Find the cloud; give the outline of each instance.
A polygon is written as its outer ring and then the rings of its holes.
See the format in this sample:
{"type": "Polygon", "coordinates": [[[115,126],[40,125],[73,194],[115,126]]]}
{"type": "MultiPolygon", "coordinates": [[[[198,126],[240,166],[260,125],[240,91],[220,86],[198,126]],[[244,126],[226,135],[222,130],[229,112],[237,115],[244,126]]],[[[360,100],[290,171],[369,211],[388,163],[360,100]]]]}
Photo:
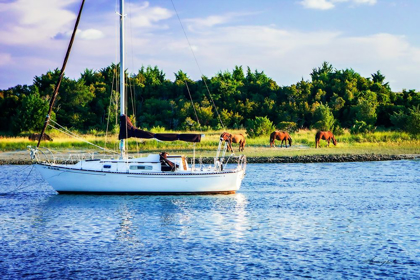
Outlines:
{"type": "Polygon", "coordinates": [[[325,0],[304,0],[299,3],[306,8],[311,9],[315,9],[326,10],[334,8],[334,4],[325,0]]]}
{"type": "Polygon", "coordinates": [[[0,11],[2,16],[0,23],[2,27],[0,31],[0,38],[2,38],[2,44],[10,45],[41,44],[45,44],[46,39],[52,38],[58,33],[68,28],[74,22],[75,14],[65,9],[70,5],[79,1],[75,0],[66,0],[62,1],[58,0],[44,1],[18,0],[11,3],[4,4],[0,4],[0,11]]]}
{"type": "Polygon", "coordinates": [[[205,18],[193,18],[182,20],[187,23],[190,30],[193,30],[199,28],[206,28],[224,24],[231,23],[238,20],[243,17],[253,16],[254,15],[258,13],[254,12],[252,13],[229,13],[221,15],[212,15],[205,18]]]}
{"type": "Polygon", "coordinates": [[[357,4],[362,4],[375,5],[377,1],[378,0],[352,0],[357,4]]]}
{"type": "Polygon", "coordinates": [[[333,9],[337,3],[344,3],[346,2],[355,5],[366,5],[364,4],[371,5],[375,5],[377,1],[378,0],[303,0],[299,2],[304,8],[311,9],[326,10],[333,9]]]}
{"type": "MultiPolygon", "coordinates": [[[[323,61],[328,61],[337,69],[352,68],[363,76],[368,77],[379,69],[385,75],[393,90],[399,90],[403,88],[419,88],[418,79],[420,64],[420,48],[412,45],[406,37],[387,33],[373,33],[368,36],[349,36],[339,31],[324,31],[310,32],[279,28],[274,25],[263,26],[247,24],[237,25],[249,14],[231,13],[182,20],[191,28],[188,37],[201,69],[197,68],[189,45],[182,34],[166,28],[167,23],[175,15],[165,8],[153,7],[146,3],[127,6],[127,28],[133,27],[133,34],[127,31],[127,67],[130,72],[136,72],[143,65],[157,66],[171,78],[171,74],[181,69],[193,79],[199,80],[202,72],[207,76],[212,76],[220,71],[231,70],[237,65],[249,66],[253,69],[262,70],[281,85],[289,85],[298,81],[303,77],[310,80],[311,69],[320,66],[323,61]]],[[[30,4],[30,0],[18,0],[8,5],[0,4],[0,39],[0,71],[11,77],[0,76],[0,89],[22,83],[22,77],[29,83],[34,75],[38,75],[61,66],[69,38],[74,24],[75,14],[66,10],[68,4],[75,1],[50,0],[48,14],[32,6],[36,14],[23,19],[29,12],[27,8],[15,4],[30,4]],[[57,20],[51,12],[56,12],[61,15],[57,20]],[[57,23],[51,25],[52,16],[57,23]]],[[[117,24],[118,20],[113,11],[96,18],[86,17],[81,24],[65,74],[72,78],[78,78],[84,69],[100,69],[116,61],[118,46],[114,36],[118,31],[117,24]]],[[[313,3],[329,3],[335,6],[345,3],[352,5],[373,5],[377,2],[373,0],[329,0],[319,1],[313,0],[313,3]]],[[[307,4],[311,1],[299,1],[307,4]]]]}
{"type": "MultiPolygon", "coordinates": [[[[323,61],[328,61],[338,69],[352,68],[366,78],[379,69],[384,74],[394,90],[399,90],[403,88],[416,88],[416,77],[420,68],[420,48],[411,45],[406,37],[385,33],[374,34],[367,36],[347,36],[343,33],[326,31],[308,32],[281,29],[271,26],[256,26],[244,25],[242,26],[223,26],[210,28],[195,33],[190,36],[190,40],[199,51],[195,53],[204,75],[211,76],[220,71],[231,70],[237,65],[249,66],[253,69],[262,70],[281,85],[289,85],[300,80],[303,74],[305,79],[310,79],[309,74],[314,67],[321,66],[323,61]]],[[[157,42],[160,47],[153,50],[152,54],[165,53],[168,59],[162,56],[157,56],[159,60],[143,56],[142,64],[159,65],[164,72],[169,73],[182,69],[194,79],[199,79],[200,75],[193,61],[191,51],[183,38],[160,38],[165,41],[157,42]]]]}
{"type": "Polygon", "coordinates": [[[132,2],[128,9],[130,10],[131,17],[130,15],[130,20],[132,27],[158,27],[156,23],[169,18],[173,16],[173,12],[167,9],[159,7],[150,7],[149,1],[142,4],[144,5],[134,4],[132,2]]]}
{"type": "MultiPolygon", "coordinates": [[[[75,37],[84,40],[95,40],[100,39],[105,37],[104,33],[101,31],[96,29],[92,29],[82,30],[78,29],[75,37]]],[[[56,34],[53,38],[57,40],[66,39],[66,40],[70,38],[73,32],[74,31],[69,30],[69,31],[61,33],[56,34]]]]}

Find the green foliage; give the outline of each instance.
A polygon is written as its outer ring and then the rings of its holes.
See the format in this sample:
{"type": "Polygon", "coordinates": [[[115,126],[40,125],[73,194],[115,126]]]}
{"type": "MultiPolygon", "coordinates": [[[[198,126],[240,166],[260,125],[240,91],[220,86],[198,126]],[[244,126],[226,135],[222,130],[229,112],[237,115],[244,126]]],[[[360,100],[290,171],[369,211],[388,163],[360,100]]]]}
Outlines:
{"type": "Polygon", "coordinates": [[[400,131],[406,130],[407,127],[406,126],[408,122],[408,116],[402,111],[397,111],[399,112],[394,112],[394,113],[390,118],[392,123],[397,130],[402,130],[400,131]]]}
{"type": "MultiPolygon", "coordinates": [[[[17,116],[13,120],[13,127],[15,132],[18,133],[24,131],[39,131],[42,129],[49,107],[49,103],[46,99],[41,98],[37,87],[33,87],[33,92],[23,97],[20,106],[17,111],[17,116]]],[[[54,113],[52,117],[54,119],[54,113]]]]}
{"type": "MultiPolygon", "coordinates": [[[[293,131],[297,129],[313,127],[319,129],[332,130],[337,134],[346,129],[369,131],[376,126],[388,128],[393,126],[401,130],[416,133],[418,111],[416,106],[420,106],[420,92],[413,90],[404,90],[400,92],[392,92],[383,74],[379,71],[366,78],[351,69],[338,70],[325,61],[321,66],[312,70],[310,81],[301,80],[294,84],[286,86],[280,86],[262,71],[235,66],[233,70],[221,72],[210,78],[205,77],[200,81],[194,81],[182,70],[174,73],[175,81],[169,80],[157,66],[142,67],[137,73],[130,75],[126,73],[127,102],[126,113],[139,127],[147,128],[160,127],[169,130],[204,130],[221,128],[219,116],[225,128],[242,128],[249,125],[249,120],[255,121],[257,116],[264,116],[284,130],[293,131]]],[[[82,131],[118,131],[119,95],[115,88],[119,65],[113,64],[98,71],[86,69],[77,81],[64,77],[53,111],[56,113],[57,122],[64,126],[82,131]]],[[[0,91],[0,131],[18,133],[24,130],[37,130],[43,125],[45,105],[51,96],[60,73],[57,68],[35,78],[32,86],[18,86],[0,91]]]]}
{"type": "Polygon", "coordinates": [[[276,129],[282,131],[286,131],[290,133],[293,133],[298,131],[297,124],[294,122],[280,122],[276,127],[276,129]]]}
{"type": "Polygon", "coordinates": [[[162,133],[166,131],[165,127],[157,126],[156,127],[152,127],[150,130],[151,132],[156,133],[162,133]]]}
{"type": "Polygon", "coordinates": [[[271,133],[275,128],[272,122],[266,117],[255,117],[255,119],[253,120],[247,120],[245,125],[247,134],[250,138],[254,138],[263,135],[267,135],[271,133]]]}
{"type": "Polygon", "coordinates": [[[407,131],[413,134],[420,134],[420,105],[415,106],[417,107],[412,106],[414,107],[410,109],[409,108],[409,112],[407,126],[407,131]]]}
{"type": "Polygon", "coordinates": [[[316,130],[332,131],[334,127],[335,120],[333,115],[328,105],[323,105],[321,102],[316,108],[313,114],[313,119],[315,123],[314,122],[313,128],[318,129],[316,130]]]}
{"type": "Polygon", "coordinates": [[[337,124],[335,126],[334,124],[333,134],[336,136],[340,136],[345,134],[345,130],[337,124]]]}
{"type": "Polygon", "coordinates": [[[375,130],[377,128],[372,125],[370,125],[363,121],[356,121],[352,128],[351,129],[351,133],[357,134],[362,133],[373,133],[375,130]]]}
{"type": "Polygon", "coordinates": [[[407,113],[406,113],[402,110],[395,112],[394,113],[391,117],[391,121],[394,126],[397,130],[405,131],[409,132],[413,134],[419,134],[420,132],[420,105],[415,106],[411,107],[413,108],[409,108],[407,113]]]}
{"type": "Polygon", "coordinates": [[[368,99],[363,98],[359,99],[358,104],[353,107],[355,114],[356,120],[358,121],[362,121],[369,125],[374,125],[376,122],[377,116],[376,112],[377,102],[373,99],[377,99],[376,98],[375,96],[374,98],[368,99]]]}

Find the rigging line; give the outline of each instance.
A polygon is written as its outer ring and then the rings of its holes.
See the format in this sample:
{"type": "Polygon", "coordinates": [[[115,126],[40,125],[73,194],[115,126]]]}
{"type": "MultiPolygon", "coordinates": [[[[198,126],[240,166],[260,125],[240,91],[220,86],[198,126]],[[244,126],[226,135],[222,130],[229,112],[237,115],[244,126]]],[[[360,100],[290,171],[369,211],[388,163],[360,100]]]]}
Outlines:
{"type": "Polygon", "coordinates": [[[104,151],[106,151],[112,153],[119,154],[118,152],[108,149],[102,147],[92,143],[88,141],[83,139],[84,138],[77,137],[63,130],[53,126],[54,125],[48,124],[48,126],[61,132],[71,137],[77,138],[83,142],[87,143],[104,151]]]}
{"type": "Polygon", "coordinates": [[[111,104],[113,96],[113,90],[115,75],[113,75],[111,87],[110,100],[109,106],[108,109],[107,123],[106,130],[105,139],[104,148],[106,148],[107,141],[107,137],[109,128],[109,123],[111,111],[111,104]]]}
{"type": "Polygon", "coordinates": [[[3,193],[0,193],[0,195],[10,194],[11,193],[16,192],[25,188],[29,186],[30,185],[22,187],[23,184],[26,183],[26,182],[29,177],[29,176],[32,172],[34,168],[34,165],[31,165],[32,167],[28,174],[19,186],[18,186],[13,190],[3,193]]]}
{"type": "Polygon", "coordinates": [[[65,130],[57,128],[50,124],[47,125],[54,129],[55,129],[71,137],[77,138],[78,139],[93,146],[98,148],[99,149],[112,153],[114,153],[118,154],[118,152],[108,149],[102,147],[92,143],[80,137],[75,136],[77,135],[72,135],[72,134],[65,131],[65,130]]]}
{"type": "Polygon", "coordinates": [[[38,140],[37,147],[38,148],[42,139],[42,137],[44,134],[47,126],[49,122],[52,111],[52,106],[53,108],[61,83],[61,82],[64,76],[64,73],[67,63],[73,44],[76,34],[77,29],[79,24],[85,0],[83,0],[81,5],[79,11],[74,27],[73,31],[67,50],[62,66],[59,78],[57,82],[52,96],[50,101],[48,113],[45,119],[44,125],[41,132],[38,140]]]}
{"type": "Polygon", "coordinates": [[[92,145],[102,150],[107,151],[118,154],[118,152],[101,147],[88,141],[77,135],[73,133],[56,122],[52,120],[52,122],[60,127],[61,129],[58,128],[53,126],[54,125],[49,124],[47,125],[57,130],[62,132],[67,135],[78,139],[84,142],[92,145]]]}
{"type": "Polygon", "coordinates": [[[218,117],[220,124],[221,122],[222,128],[226,128],[225,127],[221,119],[221,118],[214,101],[212,97],[208,86],[205,79],[206,78],[202,73],[202,79],[204,83],[207,90],[208,94],[209,95],[214,107],[218,117]]]}
{"type": "Polygon", "coordinates": [[[188,85],[189,84],[185,81],[184,81],[187,88],[187,89],[191,102],[196,118],[200,128],[200,132],[202,128],[201,129],[201,125],[196,111],[192,98],[188,85]]]}
{"type": "MultiPolygon", "coordinates": [[[[131,13],[132,15],[131,8],[131,1],[129,1],[128,10],[129,8],[128,19],[130,33],[130,37],[131,45],[130,43],[131,57],[131,65],[134,70],[134,62],[133,39],[132,24],[131,13]]],[[[132,105],[133,115],[136,116],[135,103],[135,98],[136,94],[132,79],[128,79],[129,83],[129,89],[130,89],[132,105]]]]}
{"type": "Polygon", "coordinates": [[[193,56],[201,75],[201,78],[203,81],[207,90],[209,96],[212,102],[218,117],[219,121],[221,124],[224,129],[224,125],[222,121],[219,113],[212,97],[208,86],[205,80],[205,76],[204,76],[200,66],[194,52],[192,47],[185,30],[177,11],[175,6],[173,0],[171,0],[173,7],[178,19],[189,46],[193,56]]]}

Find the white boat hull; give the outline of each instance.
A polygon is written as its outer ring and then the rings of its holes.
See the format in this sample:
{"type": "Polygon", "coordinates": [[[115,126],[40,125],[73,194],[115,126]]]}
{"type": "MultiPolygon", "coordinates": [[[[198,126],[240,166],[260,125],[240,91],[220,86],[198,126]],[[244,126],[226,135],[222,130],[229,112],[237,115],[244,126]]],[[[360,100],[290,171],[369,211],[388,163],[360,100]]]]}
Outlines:
{"type": "Polygon", "coordinates": [[[129,194],[144,193],[168,194],[183,193],[234,193],[240,188],[242,180],[245,174],[245,169],[233,169],[229,171],[211,172],[200,171],[179,173],[167,172],[134,173],[120,172],[105,172],[71,168],[59,165],[45,164],[35,164],[35,166],[45,180],[59,193],[125,193],[129,194]]]}

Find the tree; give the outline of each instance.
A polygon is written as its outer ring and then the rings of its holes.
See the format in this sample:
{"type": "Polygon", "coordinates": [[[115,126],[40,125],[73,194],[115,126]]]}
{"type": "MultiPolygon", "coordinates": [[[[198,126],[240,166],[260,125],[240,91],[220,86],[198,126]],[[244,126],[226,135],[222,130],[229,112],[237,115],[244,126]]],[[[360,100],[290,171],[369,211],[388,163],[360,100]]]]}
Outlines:
{"type": "Polygon", "coordinates": [[[374,83],[378,83],[382,85],[385,79],[385,76],[381,74],[381,72],[379,70],[375,73],[371,74],[372,78],[372,80],[374,83]]]}
{"type": "Polygon", "coordinates": [[[420,105],[416,105],[418,106],[412,106],[414,107],[408,109],[408,113],[407,114],[402,111],[396,112],[391,116],[391,120],[395,127],[400,130],[405,130],[413,134],[419,134],[420,132],[420,105]]]}
{"type": "Polygon", "coordinates": [[[247,120],[246,125],[245,123],[247,134],[249,137],[254,138],[263,135],[267,135],[272,132],[275,128],[272,122],[266,117],[255,117],[255,119],[253,120],[247,120]]]}
{"type": "Polygon", "coordinates": [[[335,119],[328,105],[325,105],[321,103],[316,108],[313,114],[313,120],[314,122],[313,127],[316,129],[326,131],[332,131],[334,128],[335,119]]]}
{"type": "Polygon", "coordinates": [[[410,133],[415,134],[420,134],[420,105],[417,105],[415,108],[413,105],[413,108],[409,109],[408,122],[407,126],[408,125],[407,129],[410,133]]]}
{"type": "MultiPolygon", "coordinates": [[[[13,125],[15,133],[19,133],[23,131],[39,131],[42,129],[49,107],[49,103],[46,99],[41,98],[37,87],[35,85],[32,92],[23,98],[14,120],[13,125]]],[[[54,115],[51,116],[54,118],[54,115]]]]}
{"type": "Polygon", "coordinates": [[[358,103],[355,107],[354,105],[355,116],[357,121],[362,121],[369,125],[374,125],[377,119],[376,109],[377,105],[377,102],[368,100],[363,98],[359,99],[358,103]]]}

